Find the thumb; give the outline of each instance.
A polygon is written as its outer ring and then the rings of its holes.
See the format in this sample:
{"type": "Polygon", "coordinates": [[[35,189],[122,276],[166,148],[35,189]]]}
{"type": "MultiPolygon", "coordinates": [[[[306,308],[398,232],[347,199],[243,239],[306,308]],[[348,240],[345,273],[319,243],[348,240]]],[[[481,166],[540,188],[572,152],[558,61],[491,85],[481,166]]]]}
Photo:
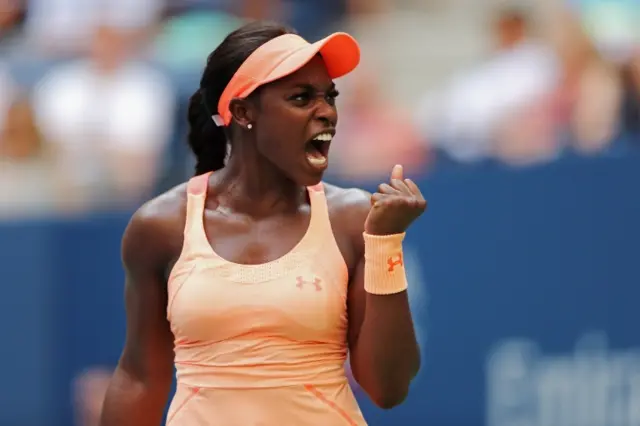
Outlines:
{"type": "Polygon", "coordinates": [[[403,166],[401,165],[395,165],[392,170],[391,177],[392,180],[396,179],[399,180],[403,180],[403,166]]]}

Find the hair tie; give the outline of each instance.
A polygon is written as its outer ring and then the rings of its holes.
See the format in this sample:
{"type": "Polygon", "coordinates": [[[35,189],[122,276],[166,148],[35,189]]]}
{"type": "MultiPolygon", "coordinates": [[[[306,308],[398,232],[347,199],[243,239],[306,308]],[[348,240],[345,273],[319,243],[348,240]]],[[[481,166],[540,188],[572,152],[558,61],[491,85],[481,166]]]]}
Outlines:
{"type": "Polygon", "coordinates": [[[212,118],[216,126],[221,127],[225,126],[224,125],[224,122],[221,116],[216,114],[217,115],[212,115],[212,118]]]}

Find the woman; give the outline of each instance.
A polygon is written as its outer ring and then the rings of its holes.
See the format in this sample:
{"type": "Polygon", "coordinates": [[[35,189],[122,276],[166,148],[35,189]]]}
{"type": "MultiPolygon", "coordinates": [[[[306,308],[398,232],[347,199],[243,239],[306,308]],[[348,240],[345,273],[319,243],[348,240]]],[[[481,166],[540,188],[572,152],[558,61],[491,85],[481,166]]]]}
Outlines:
{"type": "Polygon", "coordinates": [[[231,33],[208,59],[198,92],[191,98],[189,142],[197,158],[196,177],[144,205],[131,219],[123,239],[123,259],[127,274],[125,295],[128,323],[125,347],[106,397],[102,418],[102,426],[159,426],[176,364],[178,386],[168,414],[167,424],[178,426],[216,425],[233,426],[270,425],[366,425],[347,382],[344,366],[348,349],[355,378],[376,404],[387,409],[402,402],[419,367],[419,353],[408,304],[401,243],[406,229],[425,209],[426,203],[413,181],[403,179],[401,166],[394,169],[391,183],[381,185],[377,194],[321,184],[329,147],[337,120],[333,79],[352,71],[359,61],[359,47],[349,35],[339,33],[311,45],[284,27],[254,22],[231,33]]]}

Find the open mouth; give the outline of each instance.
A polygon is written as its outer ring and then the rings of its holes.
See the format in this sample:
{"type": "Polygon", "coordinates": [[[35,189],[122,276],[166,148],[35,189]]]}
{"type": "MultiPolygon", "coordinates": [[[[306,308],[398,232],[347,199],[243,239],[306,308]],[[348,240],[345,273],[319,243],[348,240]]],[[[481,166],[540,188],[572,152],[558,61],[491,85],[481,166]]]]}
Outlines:
{"type": "Polygon", "coordinates": [[[307,160],[313,167],[324,168],[328,163],[328,155],[329,149],[333,135],[327,132],[318,135],[313,139],[307,143],[305,149],[307,160]]]}

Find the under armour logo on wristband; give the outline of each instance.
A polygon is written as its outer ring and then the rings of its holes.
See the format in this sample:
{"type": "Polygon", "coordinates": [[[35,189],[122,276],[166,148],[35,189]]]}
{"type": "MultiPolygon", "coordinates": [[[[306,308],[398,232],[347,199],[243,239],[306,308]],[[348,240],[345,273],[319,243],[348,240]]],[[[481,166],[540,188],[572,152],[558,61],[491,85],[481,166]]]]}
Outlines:
{"type": "Polygon", "coordinates": [[[312,281],[305,281],[302,276],[299,276],[296,278],[297,282],[296,286],[300,289],[301,289],[306,285],[310,285],[314,286],[316,291],[320,291],[322,290],[321,283],[322,281],[318,278],[316,278],[312,281]]]}
{"type": "Polygon", "coordinates": [[[387,262],[388,266],[388,272],[392,272],[394,271],[396,266],[404,266],[402,254],[398,254],[397,256],[393,256],[388,258],[387,262]]]}

